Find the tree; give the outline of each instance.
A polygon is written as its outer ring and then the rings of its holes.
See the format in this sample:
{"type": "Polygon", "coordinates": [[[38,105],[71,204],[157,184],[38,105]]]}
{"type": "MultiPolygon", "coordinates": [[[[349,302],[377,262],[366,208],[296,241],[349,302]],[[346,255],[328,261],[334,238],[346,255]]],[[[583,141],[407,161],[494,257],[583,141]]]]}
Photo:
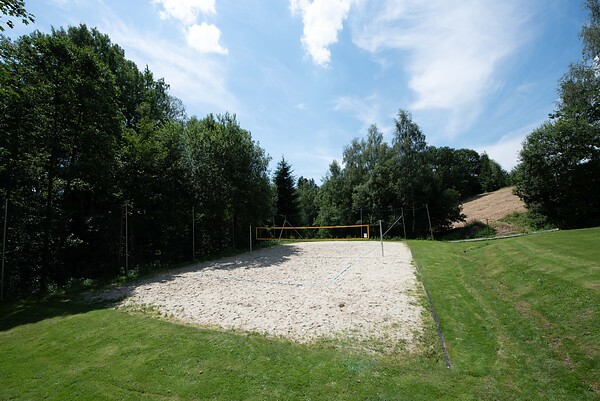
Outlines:
{"type": "Polygon", "coordinates": [[[425,196],[425,189],[431,181],[430,173],[431,173],[427,160],[426,151],[427,147],[425,136],[418,125],[413,121],[410,113],[404,110],[399,110],[395,123],[395,130],[392,145],[394,153],[393,159],[395,167],[394,176],[395,191],[398,196],[398,202],[397,206],[403,205],[412,207],[426,203],[425,196]]]}
{"type": "Polygon", "coordinates": [[[36,221],[40,228],[28,227],[26,231],[39,233],[39,237],[31,240],[30,254],[39,255],[39,259],[27,265],[39,276],[41,289],[51,280],[64,280],[69,270],[60,260],[75,247],[79,247],[86,230],[81,223],[82,219],[68,210],[88,211],[92,208],[105,206],[113,191],[117,165],[115,160],[121,129],[119,105],[115,100],[117,92],[112,73],[95,55],[92,49],[73,42],[73,33],[82,27],[68,30],[53,30],[49,36],[37,32],[14,43],[2,39],[3,58],[2,65],[3,88],[8,88],[9,95],[2,101],[3,116],[2,125],[7,129],[0,146],[6,150],[6,158],[3,162],[7,180],[3,185],[9,198],[30,212],[41,215],[36,221]]]}
{"type": "Polygon", "coordinates": [[[483,153],[480,158],[480,165],[479,182],[481,189],[485,192],[492,192],[508,185],[508,173],[495,161],[489,158],[488,154],[483,153]]]}
{"type": "Polygon", "coordinates": [[[428,149],[435,174],[441,181],[442,188],[451,188],[457,191],[462,199],[481,193],[482,190],[480,180],[481,165],[480,156],[476,151],[468,149],[454,149],[447,147],[443,147],[437,148],[432,146],[428,149]]]}
{"type": "Polygon", "coordinates": [[[300,219],[298,207],[298,203],[294,176],[293,178],[291,166],[283,156],[276,168],[273,179],[277,194],[276,207],[276,213],[282,220],[286,220],[293,225],[297,225],[300,219]]]}
{"type": "Polygon", "coordinates": [[[597,0],[585,0],[585,5],[590,14],[589,22],[583,26],[580,34],[583,44],[583,57],[585,61],[593,61],[597,62],[596,58],[600,55],[600,2],[597,0]]]}
{"type": "Polygon", "coordinates": [[[517,193],[523,200],[534,217],[541,216],[560,227],[569,228],[600,225],[600,130],[577,119],[562,118],[555,121],[547,122],[528,136],[520,153],[521,161],[517,170],[517,193]]]}
{"type": "Polygon", "coordinates": [[[272,190],[267,171],[270,158],[231,114],[188,119],[180,101],[169,94],[169,86],[161,79],[155,79],[149,68],[141,72],[107,36],[81,25],[44,34],[37,32],[13,41],[0,35],[0,197],[9,200],[9,224],[7,290],[13,294],[44,291],[50,286],[60,285],[71,278],[109,276],[119,273],[124,211],[124,203],[128,205],[129,234],[127,239],[132,264],[152,264],[190,259],[192,247],[191,240],[192,221],[198,226],[196,255],[204,256],[249,243],[248,225],[257,225],[273,214],[272,190]]]}
{"type": "MultiPolygon", "coordinates": [[[[31,22],[34,22],[34,16],[25,9],[25,4],[24,0],[0,0],[0,15],[12,17],[19,18],[23,24],[27,25],[31,22]]],[[[12,29],[15,26],[12,20],[9,19],[4,23],[0,21],[0,32],[6,31],[2,23],[12,29]]]]}
{"type": "Polygon", "coordinates": [[[520,161],[516,172],[517,193],[524,201],[530,211],[535,217],[545,219],[561,227],[570,228],[596,225],[600,224],[600,195],[598,188],[600,173],[600,63],[600,2],[596,0],[587,0],[585,4],[590,14],[590,22],[582,28],[581,36],[584,46],[583,58],[582,62],[571,65],[568,72],[559,83],[559,92],[560,98],[556,112],[550,116],[551,120],[527,136],[520,154],[520,161]]]}
{"type": "MultiPolygon", "coordinates": [[[[429,206],[431,221],[434,230],[446,229],[453,222],[461,219],[460,208],[460,194],[452,188],[448,188],[441,177],[436,174],[436,166],[431,151],[427,146],[425,136],[407,111],[400,110],[395,121],[396,129],[391,147],[383,141],[383,135],[374,124],[369,128],[366,138],[353,140],[344,150],[344,167],[335,161],[330,166],[329,170],[319,191],[319,210],[318,223],[326,225],[339,225],[382,221],[391,226],[405,212],[410,211],[410,224],[407,230],[409,236],[429,236],[429,221],[427,217],[427,205],[429,206]]],[[[401,225],[397,225],[390,231],[390,235],[405,235],[401,225]]]]}
{"type": "Polygon", "coordinates": [[[327,173],[323,180],[323,183],[319,191],[318,196],[319,214],[316,221],[317,225],[345,225],[350,224],[352,216],[352,189],[348,183],[344,176],[344,171],[338,162],[334,160],[330,165],[327,173]]]}
{"type": "Polygon", "coordinates": [[[360,209],[382,209],[388,207],[393,196],[389,190],[390,166],[392,154],[389,145],[384,142],[382,133],[376,125],[371,125],[368,130],[366,138],[356,139],[344,150],[344,175],[348,181],[348,185],[352,187],[352,208],[357,217],[360,209]]]}
{"type": "Polygon", "coordinates": [[[315,182],[313,178],[309,179],[302,177],[298,179],[296,191],[300,218],[299,224],[303,226],[309,226],[313,225],[316,218],[318,216],[319,208],[317,200],[319,189],[318,185],[315,182]]]}

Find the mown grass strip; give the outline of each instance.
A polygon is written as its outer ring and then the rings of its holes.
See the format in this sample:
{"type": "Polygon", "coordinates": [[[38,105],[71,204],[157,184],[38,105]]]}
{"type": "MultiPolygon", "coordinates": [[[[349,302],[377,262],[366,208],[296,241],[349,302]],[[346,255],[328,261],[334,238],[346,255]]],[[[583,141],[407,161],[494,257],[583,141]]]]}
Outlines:
{"type": "Polygon", "coordinates": [[[411,248],[430,290],[451,357],[457,370],[466,375],[485,377],[490,381],[490,393],[483,398],[502,398],[508,393],[519,399],[547,398],[580,399],[600,397],[600,330],[600,318],[596,310],[600,304],[600,229],[591,229],[543,234],[534,236],[477,243],[450,244],[411,242],[411,248]]]}

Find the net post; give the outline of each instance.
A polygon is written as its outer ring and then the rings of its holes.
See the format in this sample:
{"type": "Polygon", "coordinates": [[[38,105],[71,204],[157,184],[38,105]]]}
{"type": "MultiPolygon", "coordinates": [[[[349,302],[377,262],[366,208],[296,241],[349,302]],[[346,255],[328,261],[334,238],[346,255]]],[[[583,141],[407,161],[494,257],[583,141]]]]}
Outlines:
{"type": "Polygon", "coordinates": [[[403,227],[404,237],[405,241],[407,238],[406,233],[405,220],[404,215],[403,208],[401,208],[402,218],[403,227]]]}
{"type": "Polygon", "coordinates": [[[128,261],[129,254],[128,233],[128,202],[126,202],[125,205],[125,275],[128,276],[129,270],[129,259],[128,261]]]}
{"type": "Polygon", "coordinates": [[[382,253],[382,257],[384,257],[383,237],[382,224],[382,220],[379,220],[380,235],[381,247],[382,253]]]}
{"type": "Polygon", "coordinates": [[[249,236],[250,240],[249,238],[250,252],[254,251],[252,249],[252,225],[250,225],[249,228],[249,236]]]}
{"type": "Polygon", "coordinates": [[[195,206],[192,206],[192,261],[196,260],[195,259],[195,206]]]}
{"type": "Polygon", "coordinates": [[[0,280],[1,281],[0,288],[0,301],[4,300],[3,299],[4,287],[4,279],[5,257],[6,239],[7,233],[7,229],[8,207],[8,196],[5,200],[4,215],[3,231],[2,250],[1,273],[0,280]]]}

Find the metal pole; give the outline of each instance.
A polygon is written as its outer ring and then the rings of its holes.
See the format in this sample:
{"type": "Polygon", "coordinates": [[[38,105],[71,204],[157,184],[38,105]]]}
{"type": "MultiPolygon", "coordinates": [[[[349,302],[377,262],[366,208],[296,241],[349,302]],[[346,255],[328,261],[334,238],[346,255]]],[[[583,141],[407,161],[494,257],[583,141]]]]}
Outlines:
{"type": "Polygon", "coordinates": [[[125,243],[126,247],[125,262],[125,272],[127,276],[128,274],[128,255],[129,257],[128,250],[128,203],[126,203],[125,206],[125,243]]]}
{"type": "Polygon", "coordinates": [[[383,238],[382,224],[382,220],[379,220],[380,232],[380,237],[382,253],[382,258],[384,255],[383,238]]]}
{"type": "Polygon", "coordinates": [[[403,208],[401,208],[402,218],[403,226],[404,236],[405,241],[407,237],[406,234],[405,219],[404,215],[403,208]]]}
{"type": "Polygon", "coordinates": [[[192,210],[192,260],[195,260],[195,208],[193,205],[192,210]]]}
{"type": "Polygon", "coordinates": [[[249,228],[249,233],[250,235],[249,234],[250,241],[249,239],[250,247],[250,252],[252,252],[252,225],[250,225],[249,228]]]}
{"type": "Polygon", "coordinates": [[[7,221],[8,201],[8,197],[5,201],[4,221],[3,234],[2,256],[1,271],[1,276],[0,281],[1,279],[0,292],[0,301],[4,300],[3,299],[4,276],[5,258],[6,239],[7,231],[7,221]]]}
{"type": "Polygon", "coordinates": [[[360,216],[361,232],[361,238],[363,238],[363,229],[362,225],[364,224],[363,221],[363,209],[361,206],[360,211],[360,216]]]}
{"type": "Polygon", "coordinates": [[[434,238],[432,228],[430,216],[428,208],[428,207],[427,203],[425,206],[426,206],[427,215],[429,223],[430,231],[431,235],[431,239],[434,240],[434,238]]]}

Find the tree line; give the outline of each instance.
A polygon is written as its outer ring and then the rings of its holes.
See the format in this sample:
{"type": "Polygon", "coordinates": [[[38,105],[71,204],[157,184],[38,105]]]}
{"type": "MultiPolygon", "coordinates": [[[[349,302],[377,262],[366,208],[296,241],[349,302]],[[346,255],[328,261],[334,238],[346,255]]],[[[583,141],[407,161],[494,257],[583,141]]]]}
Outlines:
{"type": "MultiPolygon", "coordinates": [[[[49,287],[62,285],[74,277],[112,276],[123,272],[123,266],[164,263],[212,255],[249,243],[248,225],[276,224],[279,217],[286,214],[292,224],[350,224],[374,221],[382,216],[391,221],[390,209],[429,206],[434,227],[441,230],[460,218],[460,199],[504,185],[506,173],[492,160],[471,150],[430,147],[408,112],[399,111],[393,145],[384,142],[382,133],[373,125],[364,139],[356,139],[344,150],[344,167],[333,161],[320,187],[311,179],[293,179],[290,165],[283,158],[271,180],[268,172],[270,157],[231,114],[201,117],[188,117],[180,100],[170,95],[168,83],[154,77],[149,69],[140,70],[108,36],[82,25],[65,29],[54,29],[48,34],[37,32],[13,40],[0,36],[0,130],[0,196],[8,207],[5,287],[9,293],[44,291],[49,287]],[[359,216],[359,208],[370,215],[359,216]]],[[[423,227],[416,227],[412,236],[422,235],[423,227]]]]}
{"type": "Polygon", "coordinates": [[[155,79],[149,69],[139,70],[107,36],[82,25],[65,29],[54,29],[49,35],[37,32],[14,41],[0,36],[0,193],[3,205],[8,203],[5,291],[13,294],[43,291],[54,285],[61,285],[73,277],[115,276],[123,269],[124,245],[128,246],[133,264],[169,262],[211,255],[248,241],[248,224],[257,224],[272,214],[272,193],[268,170],[269,156],[231,114],[188,118],[180,101],[169,94],[169,86],[161,79],[155,79]],[[126,217],[130,227],[125,245],[124,221],[126,217]],[[195,244],[191,234],[195,228],[195,244]]]}
{"type": "MultiPolygon", "coordinates": [[[[344,148],[342,164],[335,161],[331,163],[320,187],[311,179],[300,177],[296,180],[293,176],[292,166],[283,158],[278,164],[274,177],[278,198],[276,210],[280,225],[284,220],[293,225],[341,225],[365,223],[375,223],[381,219],[388,227],[404,213],[406,220],[413,220],[407,235],[411,237],[429,236],[430,229],[439,232],[449,229],[453,223],[463,219],[460,206],[463,200],[480,193],[495,190],[508,185],[508,173],[486,154],[480,154],[473,150],[428,146],[424,134],[409,112],[400,109],[395,120],[392,144],[386,143],[382,132],[373,124],[363,138],[357,138],[344,148]],[[419,221],[415,222],[412,215],[417,210],[421,210],[419,221]],[[430,216],[425,215],[426,208],[430,216]]],[[[398,226],[389,235],[405,236],[398,226]]]]}

